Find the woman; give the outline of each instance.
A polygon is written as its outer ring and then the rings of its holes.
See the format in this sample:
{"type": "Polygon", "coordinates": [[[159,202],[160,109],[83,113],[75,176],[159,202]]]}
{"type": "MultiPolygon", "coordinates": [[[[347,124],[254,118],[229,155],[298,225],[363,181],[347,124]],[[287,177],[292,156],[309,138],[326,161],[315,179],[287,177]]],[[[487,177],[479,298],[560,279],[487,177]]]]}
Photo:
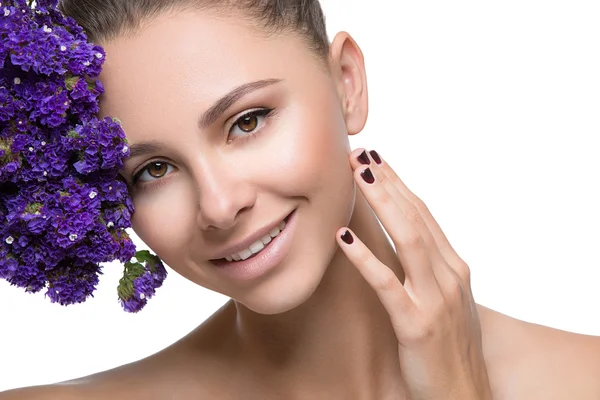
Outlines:
{"type": "Polygon", "coordinates": [[[317,1],[270,2],[263,8],[218,3],[198,9],[174,0],[154,3],[148,10],[124,0],[114,2],[127,10],[96,2],[64,1],[63,11],[76,17],[96,42],[104,46],[108,56],[101,78],[106,88],[101,113],[121,118],[133,152],[121,174],[129,182],[136,209],[133,223],[136,233],[174,270],[199,285],[229,296],[232,300],[188,336],[158,354],[135,363],[66,384],[5,393],[0,398],[149,398],[282,399],[295,398],[444,399],[597,398],[600,392],[596,377],[600,371],[600,340],[525,324],[475,304],[471,292],[468,266],[451,247],[433,217],[376,152],[349,149],[348,136],[362,131],[367,117],[367,89],[362,52],[347,33],[339,33],[329,46],[317,1]],[[118,18],[131,15],[122,27],[118,18]],[[398,251],[385,239],[387,231],[398,251]]]}

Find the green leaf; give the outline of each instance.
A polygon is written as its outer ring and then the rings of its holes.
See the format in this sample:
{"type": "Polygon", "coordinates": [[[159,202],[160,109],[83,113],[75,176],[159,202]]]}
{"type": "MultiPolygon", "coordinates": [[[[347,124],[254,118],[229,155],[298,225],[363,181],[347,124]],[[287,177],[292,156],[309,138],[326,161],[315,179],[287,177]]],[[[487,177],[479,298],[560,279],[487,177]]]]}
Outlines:
{"type": "Polygon", "coordinates": [[[25,213],[30,214],[34,214],[40,211],[43,206],[43,204],[41,203],[31,203],[26,206],[25,213]]]}
{"type": "Polygon", "coordinates": [[[74,130],[70,130],[67,134],[67,137],[72,138],[80,138],[81,136],[73,129],[74,130]]]}
{"type": "Polygon", "coordinates": [[[65,83],[67,90],[72,91],[78,82],[80,78],[81,77],[77,76],[68,75],[66,79],[65,77],[65,83]]]}

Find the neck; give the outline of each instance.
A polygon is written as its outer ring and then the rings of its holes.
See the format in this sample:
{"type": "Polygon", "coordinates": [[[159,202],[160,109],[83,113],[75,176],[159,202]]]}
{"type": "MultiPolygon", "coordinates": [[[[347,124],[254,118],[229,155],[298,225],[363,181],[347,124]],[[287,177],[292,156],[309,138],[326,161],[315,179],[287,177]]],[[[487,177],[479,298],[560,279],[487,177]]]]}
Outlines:
{"type": "MultiPolygon", "coordinates": [[[[255,313],[243,306],[232,302],[231,306],[236,308],[236,327],[242,360],[251,372],[250,379],[262,380],[268,375],[270,388],[276,389],[278,393],[328,393],[330,398],[379,398],[385,392],[393,391],[399,380],[398,353],[397,342],[387,313],[373,290],[341,251],[337,250],[320,284],[312,296],[302,305],[284,313],[273,315],[263,315],[255,313]]],[[[364,197],[358,192],[354,213],[349,226],[371,250],[379,260],[396,272],[399,279],[404,280],[404,274],[394,250],[364,197]]]]}

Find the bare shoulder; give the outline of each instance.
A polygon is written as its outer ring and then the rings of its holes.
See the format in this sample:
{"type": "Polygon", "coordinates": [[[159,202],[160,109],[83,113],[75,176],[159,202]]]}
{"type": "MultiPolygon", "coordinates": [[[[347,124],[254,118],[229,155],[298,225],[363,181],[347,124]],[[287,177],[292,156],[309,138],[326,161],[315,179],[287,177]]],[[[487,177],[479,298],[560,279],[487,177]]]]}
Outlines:
{"type": "Polygon", "coordinates": [[[485,354],[489,373],[496,399],[527,399],[542,398],[546,400],[562,399],[597,400],[600,395],[600,337],[573,333],[515,319],[481,306],[479,312],[481,320],[485,354]]]}
{"type": "Polygon", "coordinates": [[[168,397],[160,397],[156,390],[162,388],[156,373],[152,373],[146,365],[149,358],[106,371],[72,380],[49,385],[22,388],[0,393],[0,400],[54,400],[58,399],[65,400],[101,400],[109,398],[118,400],[136,398],[157,399],[170,398],[168,397]],[[144,373],[149,370],[150,374],[144,373]]]}
{"type": "Polygon", "coordinates": [[[11,390],[0,393],[0,400],[21,400],[25,399],[30,400],[51,400],[55,399],[74,400],[78,400],[83,399],[84,393],[77,394],[72,388],[66,387],[60,387],[56,385],[52,386],[40,386],[36,387],[11,390]]]}
{"type": "Polygon", "coordinates": [[[108,399],[123,400],[135,398],[143,398],[151,400],[162,400],[167,398],[171,399],[184,398],[170,396],[164,391],[160,391],[152,390],[152,385],[151,381],[147,381],[140,385],[132,384],[132,381],[126,378],[123,380],[116,380],[109,383],[103,382],[95,381],[94,377],[87,377],[80,381],[73,381],[41,386],[22,388],[0,393],[0,400],[103,400],[108,399]]]}
{"type": "Polygon", "coordinates": [[[224,306],[197,328],[175,343],[159,352],[143,359],[102,372],[72,380],[51,385],[19,389],[0,393],[0,400],[21,400],[25,399],[38,400],[104,400],[108,398],[118,400],[122,399],[143,398],[149,400],[184,400],[214,395],[218,376],[214,364],[221,363],[222,349],[227,347],[227,336],[222,333],[227,320],[227,308],[224,306]]]}

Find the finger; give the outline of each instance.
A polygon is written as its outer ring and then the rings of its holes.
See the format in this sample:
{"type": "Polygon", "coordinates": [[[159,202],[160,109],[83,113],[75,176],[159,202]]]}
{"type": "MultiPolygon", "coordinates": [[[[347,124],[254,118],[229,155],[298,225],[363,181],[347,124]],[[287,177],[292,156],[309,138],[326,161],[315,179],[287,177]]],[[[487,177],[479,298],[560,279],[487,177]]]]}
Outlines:
{"type": "MultiPolygon", "coordinates": [[[[439,279],[448,280],[448,267],[436,243],[419,211],[396,187],[383,170],[383,184],[390,194],[392,198],[404,212],[409,222],[421,233],[430,256],[433,272],[439,284],[439,279]]],[[[361,148],[354,150],[351,154],[351,164],[353,168],[357,168],[363,165],[369,165],[373,170],[382,169],[381,166],[385,166],[391,170],[391,168],[384,162],[376,151],[368,151],[361,148]]]]}
{"type": "MultiPolygon", "coordinates": [[[[425,219],[420,209],[403,194],[397,184],[399,178],[387,163],[386,164],[376,151],[370,151],[368,156],[372,159],[371,167],[377,174],[382,176],[383,184],[390,194],[393,199],[404,212],[408,221],[417,229],[422,236],[429,254],[434,275],[440,287],[447,288],[455,282],[456,278],[455,273],[451,271],[449,266],[429,228],[425,219]]],[[[413,193],[411,196],[416,197],[413,193]]]]}
{"type": "Polygon", "coordinates": [[[370,166],[372,170],[380,169],[383,176],[382,180],[383,184],[390,193],[392,198],[405,213],[408,219],[422,235],[428,247],[435,248],[439,254],[439,249],[434,237],[429,229],[425,220],[422,216],[419,209],[401,192],[397,186],[398,177],[388,164],[381,158],[377,152],[373,150],[368,152],[361,148],[353,151],[350,155],[351,164],[354,169],[358,168],[364,165],[370,166]]]}
{"type": "Polygon", "coordinates": [[[363,165],[354,171],[355,179],[362,193],[394,243],[398,257],[404,269],[406,279],[415,290],[428,295],[437,290],[439,291],[433,272],[430,259],[423,238],[418,230],[408,220],[404,212],[393,199],[385,186],[385,177],[382,173],[376,174],[368,167],[363,165]]]}
{"type": "Polygon", "coordinates": [[[404,322],[407,315],[409,315],[413,302],[410,296],[394,272],[388,267],[379,261],[362,241],[348,228],[343,228],[337,231],[336,239],[342,250],[348,259],[353,263],[369,285],[373,288],[389,315],[393,326],[398,327],[405,326],[404,322]]]}
{"type": "Polygon", "coordinates": [[[353,170],[354,170],[362,165],[371,165],[372,161],[367,152],[364,148],[357,148],[350,153],[350,162],[353,170]]]}
{"type": "Polygon", "coordinates": [[[443,231],[424,202],[409,189],[406,185],[390,166],[382,159],[380,155],[374,152],[375,157],[372,153],[371,158],[377,158],[382,162],[378,165],[383,172],[388,180],[398,191],[403,197],[409,201],[421,216],[423,221],[447,265],[451,268],[462,278],[468,279],[469,270],[466,264],[453,248],[443,231]]]}
{"type": "Polygon", "coordinates": [[[383,176],[382,180],[384,185],[394,200],[404,212],[407,218],[422,235],[427,247],[434,268],[440,264],[444,264],[443,257],[437,244],[419,208],[399,190],[397,183],[398,177],[388,164],[384,161],[376,151],[373,150],[368,152],[368,156],[373,162],[373,169],[379,172],[383,176]]]}

